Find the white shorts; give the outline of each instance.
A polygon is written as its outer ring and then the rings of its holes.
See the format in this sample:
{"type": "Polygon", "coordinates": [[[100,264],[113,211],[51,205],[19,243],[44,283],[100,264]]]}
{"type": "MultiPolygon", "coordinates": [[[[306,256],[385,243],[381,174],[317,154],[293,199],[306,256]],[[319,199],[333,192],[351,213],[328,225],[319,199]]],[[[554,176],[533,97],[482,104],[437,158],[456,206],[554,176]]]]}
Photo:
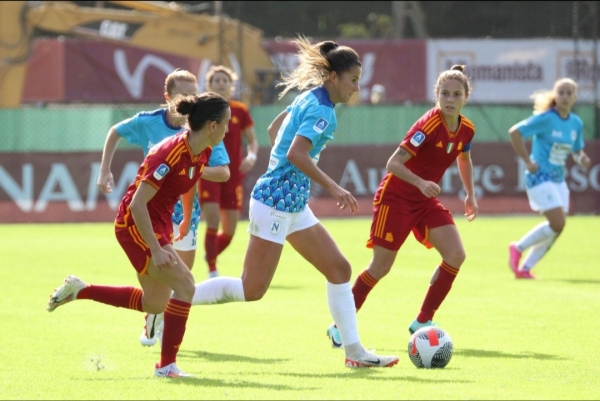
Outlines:
{"type": "MultiPolygon", "coordinates": [[[[190,230],[189,232],[183,239],[173,242],[173,246],[175,250],[182,251],[195,251],[197,248],[197,230],[190,230]]],[[[175,239],[179,234],[179,224],[173,223],[173,234],[175,239]]]]}
{"type": "Polygon", "coordinates": [[[560,207],[562,207],[565,213],[568,213],[569,207],[569,190],[565,181],[560,183],[550,182],[544,182],[526,190],[530,205],[533,210],[542,213],[546,211],[560,207]]]}
{"type": "Polygon", "coordinates": [[[284,245],[287,236],[297,231],[303,230],[319,223],[319,221],[308,206],[302,211],[297,213],[281,212],[251,198],[249,208],[249,224],[247,232],[262,239],[284,245]]]}

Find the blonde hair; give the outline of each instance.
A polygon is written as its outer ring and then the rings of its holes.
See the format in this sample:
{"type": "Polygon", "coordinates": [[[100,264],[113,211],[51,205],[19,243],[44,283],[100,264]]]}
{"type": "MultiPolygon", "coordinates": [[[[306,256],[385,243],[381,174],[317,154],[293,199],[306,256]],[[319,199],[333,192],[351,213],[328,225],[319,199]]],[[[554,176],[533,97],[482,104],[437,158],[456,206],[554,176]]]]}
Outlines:
{"type": "Polygon", "coordinates": [[[282,82],[276,85],[285,87],[278,97],[281,98],[289,91],[295,88],[301,91],[315,87],[323,84],[328,77],[330,72],[334,71],[339,74],[343,73],[354,66],[361,66],[358,54],[352,48],[345,46],[341,46],[332,41],[325,41],[312,45],[306,37],[302,36],[292,41],[299,47],[298,57],[300,62],[298,67],[287,76],[282,76],[282,82]]]}
{"type": "Polygon", "coordinates": [[[538,91],[530,96],[534,101],[534,114],[538,114],[548,110],[556,106],[556,102],[557,88],[562,85],[566,83],[572,85],[576,93],[578,89],[577,83],[573,79],[569,78],[561,78],[563,79],[558,79],[555,83],[553,90],[538,91]]]}
{"type": "Polygon", "coordinates": [[[453,65],[450,70],[446,70],[439,74],[438,78],[434,87],[434,93],[437,99],[438,92],[442,83],[446,80],[451,79],[459,81],[463,85],[465,92],[465,96],[468,96],[472,90],[470,79],[464,72],[466,65],[453,65]]]}

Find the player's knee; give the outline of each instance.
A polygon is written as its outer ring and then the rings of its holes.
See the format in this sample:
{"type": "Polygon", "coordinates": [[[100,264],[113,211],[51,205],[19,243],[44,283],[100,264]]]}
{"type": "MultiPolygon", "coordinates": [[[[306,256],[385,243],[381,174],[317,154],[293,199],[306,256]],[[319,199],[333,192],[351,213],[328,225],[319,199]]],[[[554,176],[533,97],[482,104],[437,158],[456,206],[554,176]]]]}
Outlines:
{"type": "Polygon", "coordinates": [[[449,254],[444,256],[443,259],[445,261],[453,267],[457,269],[460,268],[466,259],[466,253],[464,249],[462,248],[457,248],[452,250],[449,254]]]}
{"type": "Polygon", "coordinates": [[[338,261],[333,268],[328,271],[326,275],[326,279],[333,284],[341,284],[349,282],[351,278],[352,273],[352,269],[350,264],[345,258],[338,261]]]}
{"type": "Polygon", "coordinates": [[[247,288],[249,289],[244,288],[244,293],[245,301],[248,302],[257,301],[261,299],[262,299],[266,292],[267,288],[263,287],[253,287],[251,288],[247,288]]]}
{"type": "Polygon", "coordinates": [[[180,277],[180,281],[175,285],[173,289],[174,295],[178,299],[191,301],[194,295],[195,291],[195,285],[193,277],[191,274],[187,275],[187,274],[182,277],[180,277]]]}
{"type": "Polygon", "coordinates": [[[554,221],[550,222],[550,227],[556,234],[560,234],[563,230],[566,224],[566,221],[564,220],[560,220],[562,221],[554,221]]]}

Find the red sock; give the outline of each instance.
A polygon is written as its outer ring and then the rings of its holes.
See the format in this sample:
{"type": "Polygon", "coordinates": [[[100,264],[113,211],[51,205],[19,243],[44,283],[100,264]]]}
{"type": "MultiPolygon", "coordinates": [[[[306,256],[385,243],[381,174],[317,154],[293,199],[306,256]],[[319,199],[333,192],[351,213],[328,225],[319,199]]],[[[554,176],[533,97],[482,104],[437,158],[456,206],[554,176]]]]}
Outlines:
{"type": "Polygon", "coordinates": [[[227,247],[231,243],[232,239],[232,236],[230,236],[224,233],[221,233],[217,235],[217,255],[221,254],[227,247]]]}
{"type": "Polygon", "coordinates": [[[208,264],[209,268],[211,272],[216,270],[216,259],[218,254],[217,249],[217,230],[209,228],[207,228],[206,231],[204,244],[206,253],[205,258],[208,264]]]}
{"type": "Polygon", "coordinates": [[[186,323],[188,319],[191,303],[170,299],[164,311],[164,327],[162,339],[161,358],[160,367],[176,362],[176,357],[183,339],[186,328],[186,323]]]}
{"type": "Polygon", "coordinates": [[[142,311],[142,299],[143,291],[142,289],[128,286],[110,286],[91,285],[81,290],[77,295],[77,299],[88,299],[114,306],[140,311],[142,311]]]}
{"type": "Polygon", "coordinates": [[[352,289],[352,292],[354,296],[356,310],[358,311],[362,306],[366,299],[369,293],[372,289],[378,282],[378,280],[376,280],[369,274],[367,270],[364,270],[356,279],[352,289]]]}
{"type": "Polygon", "coordinates": [[[424,323],[432,319],[435,313],[448,294],[459,270],[442,261],[439,267],[439,273],[437,278],[429,288],[422,305],[421,310],[417,318],[417,322],[424,323]]]}

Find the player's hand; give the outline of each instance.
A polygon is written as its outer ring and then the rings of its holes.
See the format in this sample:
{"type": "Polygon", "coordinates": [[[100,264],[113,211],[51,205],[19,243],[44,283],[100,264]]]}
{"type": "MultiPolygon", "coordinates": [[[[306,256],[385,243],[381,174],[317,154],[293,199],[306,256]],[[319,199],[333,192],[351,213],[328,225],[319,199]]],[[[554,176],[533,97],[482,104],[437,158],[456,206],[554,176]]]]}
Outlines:
{"type": "Polygon", "coordinates": [[[353,214],[358,211],[358,203],[354,196],[348,191],[338,186],[331,191],[332,196],[337,200],[337,205],[342,211],[348,207],[350,208],[350,213],[353,214]]]}
{"type": "Polygon", "coordinates": [[[172,253],[161,248],[156,251],[152,251],[152,260],[154,264],[158,270],[166,270],[172,268],[177,265],[177,260],[176,256],[172,253]]]}
{"type": "Polygon", "coordinates": [[[184,218],[179,225],[179,234],[174,239],[174,241],[178,241],[181,240],[189,234],[191,226],[191,221],[184,218]]]}
{"type": "Polygon", "coordinates": [[[432,198],[438,196],[441,191],[440,186],[435,183],[431,181],[423,181],[419,186],[419,188],[422,194],[428,198],[432,198]]]}
{"type": "Polygon", "coordinates": [[[256,162],[256,158],[250,158],[246,157],[242,162],[240,165],[239,170],[241,173],[245,174],[251,170],[254,166],[256,162]]]}
{"type": "Polygon", "coordinates": [[[538,167],[537,163],[533,161],[529,161],[526,165],[527,170],[531,173],[535,173],[538,169],[538,167]]]}
{"type": "Polygon", "coordinates": [[[579,164],[587,169],[589,169],[591,166],[591,160],[587,154],[583,153],[582,153],[581,157],[580,157],[578,162],[579,164]]]}
{"type": "Polygon", "coordinates": [[[478,213],[478,205],[476,200],[474,196],[471,196],[467,195],[464,202],[465,206],[465,215],[467,219],[469,222],[473,220],[477,217],[478,213]]]}
{"type": "Polygon", "coordinates": [[[112,188],[114,187],[114,182],[112,173],[110,171],[103,173],[101,171],[97,181],[97,185],[103,194],[107,194],[112,192],[112,188]]]}

